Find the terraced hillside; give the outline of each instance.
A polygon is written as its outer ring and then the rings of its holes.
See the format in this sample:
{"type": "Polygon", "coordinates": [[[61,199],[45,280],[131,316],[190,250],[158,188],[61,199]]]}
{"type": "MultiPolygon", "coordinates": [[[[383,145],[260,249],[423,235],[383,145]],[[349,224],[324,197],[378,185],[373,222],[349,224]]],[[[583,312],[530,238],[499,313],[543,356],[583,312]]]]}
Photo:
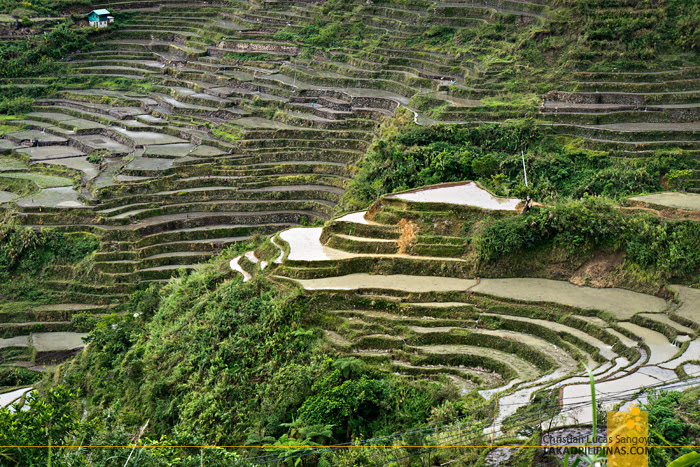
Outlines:
{"type": "Polygon", "coordinates": [[[317,303],[318,322],[331,346],[341,354],[366,360],[409,379],[450,379],[465,395],[476,389],[486,400],[495,398],[498,411],[488,432],[516,433],[523,429],[517,415],[526,405],[546,394],[556,411],[536,421],[550,427],[549,417],[560,414],[554,424],[590,423],[590,389],[583,365],[593,369],[599,402],[608,407],[646,397],[646,388],[681,388],[700,384],[696,345],[700,319],[697,290],[676,284],[667,299],[617,288],[580,287],[565,281],[534,278],[476,278],[465,255],[464,237],[450,236],[448,230],[460,230],[459,220],[493,210],[504,216],[513,215],[517,200],[498,199],[469,183],[422,189],[384,198],[369,210],[339,217],[321,228],[291,228],[272,238],[267,246],[234,258],[230,266],[244,276],[244,281],[265,272],[300,285],[317,303]]]}
{"type": "MultiPolygon", "coordinates": [[[[649,213],[649,230],[669,241],[693,234],[700,188],[700,64],[682,5],[672,12],[636,2],[487,0],[471,2],[413,1],[342,1],[160,2],[138,0],[94,4],[114,11],[117,23],[56,65],[59,74],[2,71],[0,119],[0,204],[7,224],[45,228],[97,239],[99,246],[84,262],[55,264],[43,270],[39,299],[0,307],[1,363],[40,369],[77,352],[85,332],[149,284],[162,285],[183,271],[191,271],[230,246],[255,237],[263,246],[231,259],[230,266],[247,280],[260,273],[304,289],[320,316],[317,323],[335,355],[354,356],[409,380],[451,380],[464,395],[474,390],[498,407],[490,430],[517,433],[517,410],[544,396],[556,401],[565,422],[588,422],[583,364],[593,367],[603,403],[614,404],[631,400],[642,386],[679,387],[698,383],[697,334],[700,327],[696,289],[666,284],[659,258],[638,246],[654,243],[641,237],[596,277],[595,255],[579,234],[570,236],[555,254],[535,257],[499,245],[513,239],[494,235],[499,258],[476,258],[470,230],[486,209],[492,221],[515,218],[524,205],[521,199],[485,196],[474,206],[480,187],[463,194],[464,183],[445,187],[436,201],[427,190],[384,197],[366,212],[341,215],[346,191],[368,152],[397,130],[387,122],[406,117],[422,127],[445,123],[447,130],[526,122],[592,165],[599,160],[683,160],[684,167],[661,174],[653,185],[692,193],[646,195],[609,208],[610,213],[649,213]],[[667,51],[655,31],[685,31],[667,51]],[[643,271],[622,268],[620,257],[636,253],[643,271]],[[616,272],[630,291],[615,287],[616,272]],[[503,255],[527,260],[498,263],[503,255]]],[[[693,247],[690,240],[665,266],[693,282],[693,247]]],[[[516,141],[507,150],[531,167],[545,151],[531,152],[524,141],[516,141]]],[[[418,173],[411,150],[421,145],[420,134],[406,149],[400,169],[418,173]]],[[[554,174],[559,179],[575,178],[577,166],[554,174]]],[[[115,314],[101,322],[115,324],[123,317],[115,314]]],[[[645,230],[630,221],[627,231],[645,230]]],[[[484,172],[495,185],[500,175],[484,172]]],[[[649,178],[640,171],[629,179],[649,178]]]]}
{"type": "Polygon", "coordinates": [[[643,72],[588,72],[585,61],[578,60],[582,71],[563,81],[548,84],[553,89],[540,99],[533,94],[511,94],[512,77],[522,73],[524,84],[532,74],[492,55],[499,43],[474,42],[468,53],[457,52],[462,36],[496,27],[528,32],[561,26],[560,12],[537,2],[388,4],[361,5],[352,10],[354,41],[337,42],[331,26],[319,29],[315,22],[330,6],[316,3],[208,4],[127,2],[98,5],[121,13],[116,30],[99,37],[90,52],[73,54],[63,66],[65,77],[4,79],[3,86],[51,86],[51,97],[35,99],[32,113],[11,122],[2,144],[4,150],[28,156],[23,166],[5,159],[2,176],[24,178],[44,167],[61,167],[77,180],[47,183],[35,180],[40,190],[28,195],[3,193],[5,204],[22,224],[95,232],[103,239],[93,270],[99,287],[77,291],[74,300],[94,294],[101,303],[122,299],[137,282],[166,280],[180,268],[190,269],[227,245],[256,233],[269,233],[293,224],[328,219],[352,174],[352,166],[368,148],[377,124],[401,105],[414,111],[416,122],[495,122],[536,114],[544,127],[564,136],[583,139],[585,145],[624,156],[642,156],[659,148],[681,148],[692,158],[698,152],[698,68],[691,57],[660,61],[659,67],[643,72]]]}

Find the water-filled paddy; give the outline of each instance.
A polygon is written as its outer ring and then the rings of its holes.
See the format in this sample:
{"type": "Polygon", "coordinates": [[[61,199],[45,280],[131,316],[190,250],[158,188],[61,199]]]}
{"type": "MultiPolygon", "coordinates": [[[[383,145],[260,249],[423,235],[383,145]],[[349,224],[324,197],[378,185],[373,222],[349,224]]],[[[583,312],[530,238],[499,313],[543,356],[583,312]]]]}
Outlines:
{"type": "Polygon", "coordinates": [[[252,278],[252,276],[240,266],[239,261],[243,255],[239,255],[234,258],[230,261],[230,265],[231,269],[240,273],[243,277],[243,282],[246,282],[252,278]]]}
{"type": "Polygon", "coordinates": [[[695,323],[700,325],[700,289],[696,289],[679,285],[672,285],[673,289],[678,291],[678,298],[683,304],[676,310],[673,313],[683,318],[694,322],[695,323]]]}
{"type": "Polygon", "coordinates": [[[48,146],[24,148],[18,151],[29,155],[33,161],[39,161],[53,159],[85,156],[84,152],[71,146],[53,145],[55,146],[48,146]]]}
{"type": "Polygon", "coordinates": [[[0,139],[0,150],[9,150],[17,148],[18,146],[17,144],[9,140],[4,139],[0,139]]]}
{"type": "Polygon", "coordinates": [[[58,144],[65,143],[68,139],[58,136],[37,130],[25,130],[12,133],[8,134],[7,136],[12,139],[21,141],[25,140],[30,141],[35,141],[41,142],[45,144],[58,144]]]}
{"type": "Polygon", "coordinates": [[[71,115],[57,112],[32,112],[27,115],[30,117],[34,117],[37,119],[48,119],[56,121],[63,121],[75,119],[75,117],[71,115]]]}
{"type": "Polygon", "coordinates": [[[337,220],[335,221],[348,222],[368,225],[372,222],[365,219],[366,210],[365,211],[357,212],[345,215],[334,220],[337,220]]]}
{"type": "Polygon", "coordinates": [[[15,401],[21,397],[25,393],[31,391],[31,388],[23,388],[19,389],[5,393],[0,394],[0,407],[4,407],[15,401]]]}
{"type": "Polygon", "coordinates": [[[288,243],[290,247],[289,260],[302,260],[306,261],[319,260],[329,260],[356,257],[358,255],[327,247],[321,244],[320,239],[322,228],[294,228],[285,231],[279,234],[280,238],[288,243]]]}
{"type": "Polygon", "coordinates": [[[517,205],[521,203],[521,199],[496,197],[473,182],[467,182],[467,183],[453,184],[431,188],[424,188],[403,193],[387,196],[393,198],[416,202],[444,203],[473,206],[491,210],[505,210],[510,211],[515,210],[517,205]]]}
{"type": "Polygon", "coordinates": [[[16,205],[23,207],[85,207],[84,203],[79,200],[77,193],[72,186],[65,186],[67,187],[49,188],[45,189],[16,201],[16,205]]]}
{"type": "Polygon", "coordinates": [[[175,143],[171,144],[167,144],[150,146],[145,149],[144,156],[184,157],[188,155],[205,156],[214,156],[224,154],[224,151],[214,147],[205,145],[200,145],[196,146],[190,143],[175,143]]]}
{"type": "Polygon", "coordinates": [[[75,157],[71,158],[54,159],[42,161],[43,164],[52,165],[56,165],[80,171],[84,173],[89,180],[93,178],[99,173],[99,165],[89,162],[83,157],[75,157]]]}
{"type": "Polygon", "coordinates": [[[3,203],[8,202],[16,198],[18,196],[17,195],[11,192],[5,191],[0,190],[0,203],[3,203]]]}
{"type": "Polygon", "coordinates": [[[117,127],[111,127],[111,129],[129,138],[137,145],[156,145],[161,144],[182,143],[187,141],[180,138],[166,134],[153,132],[132,131],[117,127]]]}
{"type": "Polygon", "coordinates": [[[700,211],[700,194],[680,192],[665,192],[663,193],[657,193],[629,198],[630,201],[640,202],[672,208],[680,209],[695,210],[700,211]]]}
{"type": "Polygon", "coordinates": [[[73,137],[77,140],[96,150],[100,149],[109,151],[114,154],[127,154],[131,152],[131,148],[112,139],[106,136],[100,135],[84,135],[73,137]]]}
{"type": "Polygon", "coordinates": [[[22,336],[16,336],[8,338],[0,338],[0,349],[10,347],[25,347],[29,346],[29,336],[24,335],[22,336]]]}
{"type": "Polygon", "coordinates": [[[642,338],[645,344],[649,346],[651,353],[647,364],[652,365],[658,364],[670,360],[678,353],[680,349],[670,343],[664,335],[656,331],[627,322],[622,322],[617,324],[635,334],[634,335],[642,338]]]}
{"type": "Polygon", "coordinates": [[[32,334],[32,344],[38,352],[69,350],[80,348],[86,346],[82,339],[83,337],[87,336],[87,333],[67,332],[47,332],[45,333],[36,333],[32,334]]]}
{"type": "Polygon", "coordinates": [[[322,290],[326,289],[335,290],[376,289],[386,289],[410,292],[428,292],[433,291],[440,292],[465,290],[474,285],[477,280],[432,276],[387,275],[372,275],[364,273],[359,273],[350,275],[304,280],[296,280],[307,290],[322,290]]]}
{"type": "Polygon", "coordinates": [[[693,361],[700,360],[700,340],[692,340],[688,345],[687,349],[681,355],[674,359],[660,365],[661,366],[667,368],[673,369],[679,366],[688,361],[693,361]]]}
{"type": "Polygon", "coordinates": [[[658,297],[616,288],[602,288],[580,287],[567,282],[546,279],[526,278],[515,278],[511,279],[483,279],[473,290],[478,292],[521,300],[554,302],[586,309],[596,309],[610,312],[620,319],[628,319],[638,311],[663,311],[667,306],[665,300],[658,297]]]}
{"type": "Polygon", "coordinates": [[[126,167],[127,170],[160,171],[170,168],[173,164],[173,159],[157,158],[153,158],[135,157],[133,161],[129,163],[126,167]]]}

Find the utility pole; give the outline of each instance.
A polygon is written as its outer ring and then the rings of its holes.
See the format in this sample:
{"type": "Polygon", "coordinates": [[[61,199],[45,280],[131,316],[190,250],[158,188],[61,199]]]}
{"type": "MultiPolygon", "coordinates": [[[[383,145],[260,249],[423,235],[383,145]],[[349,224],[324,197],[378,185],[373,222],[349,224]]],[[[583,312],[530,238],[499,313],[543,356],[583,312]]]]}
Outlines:
{"type": "MultiPolygon", "coordinates": [[[[521,156],[523,168],[524,177],[526,188],[528,188],[529,187],[528,182],[524,157],[524,152],[521,148],[521,156]]],[[[521,213],[522,214],[526,213],[530,208],[530,204],[529,189],[526,195],[525,205],[521,213]]]]}

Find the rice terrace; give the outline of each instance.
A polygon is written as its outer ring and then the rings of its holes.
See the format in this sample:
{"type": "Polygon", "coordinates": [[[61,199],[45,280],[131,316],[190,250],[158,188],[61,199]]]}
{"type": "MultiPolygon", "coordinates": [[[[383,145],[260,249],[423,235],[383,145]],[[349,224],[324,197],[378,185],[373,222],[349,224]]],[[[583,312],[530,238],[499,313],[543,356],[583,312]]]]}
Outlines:
{"type": "Polygon", "coordinates": [[[612,411],[649,417],[640,466],[700,466],[700,5],[695,0],[119,0],[0,0],[0,465],[119,466],[525,466],[616,465],[614,443],[604,435],[617,423],[612,411]]]}

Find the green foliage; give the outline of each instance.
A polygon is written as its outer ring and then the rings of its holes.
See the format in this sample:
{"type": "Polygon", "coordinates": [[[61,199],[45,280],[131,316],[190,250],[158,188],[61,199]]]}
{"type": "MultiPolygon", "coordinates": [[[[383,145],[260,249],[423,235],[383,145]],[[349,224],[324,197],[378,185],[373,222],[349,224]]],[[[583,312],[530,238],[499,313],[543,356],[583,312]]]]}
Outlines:
{"type": "Polygon", "coordinates": [[[129,464],[149,467],[164,466],[195,467],[205,465],[218,467],[240,465],[239,456],[224,449],[215,447],[199,448],[186,446],[199,446],[207,444],[201,437],[174,432],[156,439],[145,436],[139,437],[111,419],[110,414],[104,414],[98,418],[87,419],[83,415],[83,407],[77,399],[81,393],[69,391],[58,385],[43,394],[33,391],[26,400],[18,402],[12,411],[9,407],[0,408],[0,444],[7,446],[38,446],[34,447],[10,447],[0,448],[0,462],[4,465],[89,465],[97,467],[105,467],[115,465],[125,465],[129,458],[129,464]],[[85,448],[90,444],[107,447],[85,448]],[[128,447],[137,444],[135,448],[128,447]]]}
{"type": "Polygon", "coordinates": [[[29,370],[25,368],[17,366],[0,366],[0,387],[5,386],[20,386],[29,385],[40,380],[43,376],[43,374],[39,372],[29,370]]]}
{"type": "MultiPolygon", "coordinates": [[[[87,388],[95,404],[109,404],[114,398],[125,406],[120,415],[127,424],[144,423],[149,417],[156,433],[165,434],[174,427],[186,431],[200,433],[212,442],[240,442],[259,408],[259,398],[271,390],[270,377],[283,366],[308,359],[304,351],[314,339],[307,336],[295,336],[292,331],[298,328],[299,299],[295,293],[276,295],[272,286],[255,281],[243,285],[237,280],[216,284],[224,277],[210,271],[187,276],[169,285],[152,318],[148,317],[149,311],[131,312],[142,306],[136,301],[131,302],[125,315],[113,315],[104,319],[89,336],[90,351],[76,361],[75,367],[65,375],[70,383],[87,388]]],[[[156,301],[151,297],[149,309],[154,310],[156,301]]],[[[143,292],[153,297],[155,291],[143,292]]]]}
{"type": "MultiPolygon", "coordinates": [[[[136,292],[119,313],[99,318],[83,313],[72,318],[75,329],[90,331],[88,350],[62,371],[68,385],[86,390],[89,419],[105,424],[93,433],[81,424],[82,408],[73,407],[71,393],[46,396],[36,407],[59,417],[63,425],[50,437],[39,439],[49,425],[14,426],[21,415],[0,414],[0,420],[14,424],[7,437],[55,444],[67,439],[94,444],[118,445],[133,442],[138,427],[151,422],[131,462],[141,465],[233,465],[238,456],[212,447],[201,451],[171,446],[222,443],[275,443],[271,450],[285,455],[309,445],[369,437],[417,426],[432,412],[434,420],[446,421],[484,404],[462,407],[450,400],[439,406],[438,384],[416,384],[373,368],[354,358],[336,358],[317,346],[320,333],[309,326],[305,297],[274,282],[232,280],[228,266],[215,265],[177,279],[160,291],[156,286],[136,292]]],[[[546,4],[551,23],[535,17],[528,24],[511,14],[490,13],[489,21],[478,28],[428,24],[411,37],[411,26],[401,31],[400,40],[383,41],[380,25],[394,20],[385,18],[368,28],[355,18],[372,3],[329,0],[318,7],[305,27],[280,29],[273,37],[298,43],[308,59],[334,48],[333,62],[373,59],[373,43],[389,49],[408,45],[418,58],[422,49],[458,57],[454,65],[436,66],[434,73],[458,73],[468,87],[476,87],[471,80],[486,77],[485,87],[504,91],[482,99],[478,112],[500,113],[513,110],[529,115],[540,104],[536,92],[557,82],[559,69],[613,67],[604,54],[617,55],[627,68],[656,55],[697,50],[700,6],[691,0],[668,0],[652,7],[614,0],[573,0],[546,4]]],[[[524,194],[520,150],[524,151],[531,184],[529,194],[542,202],[600,196],[615,199],[634,193],[659,190],[663,179],[676,189],[685,189],[692,174],[686,154],[665,152],[642,159],[620,159],[608,154],[567,146],[544,133],[531,121],[474,127],[441,126],[421,128],[405,122],[385,131],[366,157],[344,203],[362,207],[383,194],[434,183],[475,179],[502,195],[524,194]]],[[[598,247],[624,251],[635,264],[683,276],[696,275],[700,264],[700,243],[697,224],[622,213],[604,201],[584,199],[534,209],[524,216],[475,222],[473,245],[481,261],[497,261],[514,253],[564,245],[572,250],[598,247]]],[[[3,298],[27,294],[51,264],[79,262],[98,246],[92,238],[3,227],[0,233],[0,290],[3,298]]],[[[89,49],[92,30],[71,29],[67,24],[38,37],[0,44],[0,79],[57,74],[57,61],[72,51],[89,49]]],[[[0,91],[0,113],[19,114],[31,111],[33,98],[49,96],[56,88],[7,86],[0,91]]],[[[124,465],[130,450],[117,448],[107,451],[56,452],[55,463],[72,459],[78,465],[124,465]]],[[[30,15],[45,14],[68,5],[63,0],[34,3],[0,0],[0,9],[30,15]]],[[[153,91],[154,84],[94,76],[84,80],[84,87],[153,91]]],[[[437,93],[415,96],[410,101],[417,109],[445,114],[446,103],[437,93]]],[[[47,451],[23,450],[6,454],[9,462],[45,464],[47,451]]],[[[400,73],[401,58],[382,56],[378,59],[395,62],[387,76],[400,75],[407,84],[423,88],[428,79],[400,73]]],[[[243,131],[223,124],[211,131],[219,139],[237,143],[243,131]]],[[[226,54],[223,58],[242,61],[278,60],[273,54],[226,54]]],[[[680,430],[660,408],[660,424],[670,440],[680,430]]],[[[255,111],[271,118],[275,111],[266,99],[254,99],[255,111]]],[[[377,463],[382,458],[359,455],[348,463],[377,463]]],[[[202,32],[204,42],[213,43],[220,34],[202,32]]],[[[29,375],[14,374],[7,381],[28,381],[29,375]]],[[[548,397],[538,395],[534,402],[544,407],[548,397]]],[[[338,63],[314,61],[333,70],[338,63]]],[[[407,444],[420,444],[426,438],[416,437],[407,444]]],[[[385,2],[392,8],[408,1],[385,2]]],[[[99,163],[99,154],[87,158],[99,163]]]]}
{"type": "Polygon", "coordinates": [[[628,14],[620,14],[620,9],[629,4],[620,0],[601,3],[594,0],[573,0],[571,5],[577,13],[576,18],[572,18],[571,25],[577,25],[575,31],[585,27],[588,32],[585,43],[578,45],[585,49],[601,43],[611,44],[615,47],[623,50],[633,57],[643,59],[650,58],[662,51],[668,52],[677,50],[686,51],[697,49],[700,44],[700,37],[697,25],[700,24],[700,10],[697,3],[691,0],[670,0],[650,8],[632,8],[628,14]]]}
{"type": "MultiPolygon", "coordinates": [[[[52,85],[40,86],[25,87],[13,85],[6,85],[0,88],[0,103],[17,98],[35,98],[51,96],[57,89],[57,85],[53,84],[52,85]]],[[[27,104],[22,104],[22,107],[27,104]]]]}
{"type": "Polygon", "coordinates": [[[10,177],[4,177],[0,175],[0,190],[4,191],[8,191],[22,196],[27,195],[38,190],[38,186],[33,181],[25,179],[10,177]]]}
{"type": "MultiPolygon", "coordinates": [[[[640,409],[648,411],[650,430],[649,446],[692,446],[700,433],[700,427],[697,422],[700,415],[700,406],[698,402],[698,390],[694,389],[683,394],[676,392],[653,392],[649,395],[647,403],[642,405],[640,409]]],[[[649,466],[665,466],[677,456],[691,453],[693,449],[689,447],[672,449],[664,447],[650,449],[649,460],[649,466]]]]}
{"type": "Polygon", "coordinates": [[[526,111],[535,112],[538,108],[540,104],[540,97],[534,94],[518,94],[510,93],[505,95],[501,95],[497,97],[486,97],[480,100],[486,110],[490,111],[497,110],[501,108],[514,109],[518,109],[522,111],[526,111]]]}
{"type": "Polygon", "coordinates": [[[43,267],[60,259],[62,262],[69,263],[78,261],[97,248],[97,241],[91,237],[83,237],[67,234],[51,229],[43,229],[39,231],[29,228],[0,225],[0,280],[4,281],[16,274],[38,274],[43,267]]]}
{"type": "Polygon", "coordinates": [[[429,412],[430,407],[436,403],[436,387],[431,392],[415,386],[400,384],[394,380],[372,371],[356,359],[341,359],[326,362],[311,389],[311,393],[298,410],[296,426],[332,426],[333,439],[339,441],[351,439],[351,437],[370,437],[382,433],[388,434],[390,429],[408,427],[425,419],[429,412]],[[403,406],[400,410],[396,410],[399,405],[403,406]]]}
{"type": "Polygon", "coordinates": [[[487,220],[477,229],[473,244],[481,260],[486,262],[494,261],[516,252],[556,244],[567,246],[572,249],[609,247],[619,251],[626,251],[630,260],[644,267],[657,269],[667,277],[695,276],[700,270],[700,226],[697,222],[682,220],[667,220],[646,214],[626,214],[599,198],[589,198],[583,200],[557,204],[551,207],[533,208],[526,215],[487,220]]]}
{"type": "Polygon", "coordinates": [[[88,332],[94,329],[100,320],[100,318],[94,315],[87,313],[78,313],[71,316],[71,325],[74,330],[78,332],[88,332]]]}
{"type": "Polygon", "coordinates": [[[687,169],[671,169],[666,175],[669,185],[674,188],[680,190],[685,190],[691,186],[690,180],[693,178],[694,174],[693,170],[687,169]]]}
{"type": "Polygon", "coordinates": [[[446,25],[434,25],[424,32],[423,35],[424,37],[433,39],[434,42],[442,42],[451,39],[454,33],[454,28],[446,25]]]}
{"type": "Polygon", "coordinates": [[[0,114],[6,114],[11,115],[22,114],[27,113],[31,111],[34,100],[31,97],[19,96],[17,97],[0,101],[0,114]]]}
{"type": "Polygon", "coordinates": [[[65,370],[61,377],[70,387],[86,391],[90,415],[98,417],[106,411],[115,415],[116,422],[133,431],[150,419],[148,435],[153,439],[175,432],[184,435],[199,436],[204,444],[273,444],[276,440],[282,450],[288,443],[346,441],[352,436],[372,436],[389,433],[421,423],[428,417],[430,408],[440,402],[438,383],[412,383],[369,367],[357,359],[332,359],[317,346],[319,333],[307,327],[308,310],[305,298],[297,291],[260,278],[244,283],[237,277],[231,281],[227,262],[233,251],[206,267],[173,281],[160,291],[155,287],[137,292],[119,313],[103,317],[94,326],[87,339],[89,345],[65,370]]]}
{"type": "Polygon", "coordinates": [[[450,125],[441,125],[430,127],[419,127],[411,123],[403,124],[387,137],[377,140],[362,162],[359,173],[352,181],[345,202],[364,206],[381,195],[435,183],[460,181],[474,178],[474,169],[485,175],[492,171],[498,158],[503,158],[505,153],[514,153],[543,138],[540,130],[527,120],[516,124],[494,125],[483,125],[475,128],[450,125]],[[489,158],[481,162],[482,157],[489,158]]]}
{"type": "Polygon", "coordinates": [[[696,465],[700,462],[700,455],[695,451],[685,454],[676,459],[667,465],[669,467],[688,467],[696,465]]]}
{"type": "Polygon", "coordinates": [[[81,420],[76,402],[78,395],[59,386],[50,390],[42,397],[33,392],[29,395],[26,401],[15,404],[14,410],[8,407],[0,408],[0,446],[14,446],[0,448],[0,457],[5,465],[43,465],[58,462],[64,457],[64,449],[59,448],[49,449],[42,447],[23,448],[15,446],[57,446],[77,444],[92,431],[92,424],[81,420]],[[25,407],[29,410],[20,410],[25,407]]]}
{"type": "Polygon", "coordinates": [[[102,162],[105,158],[111,156],[111,151],[104,149],[98,149],[89,154],[86,156],[86,160],[89,162],[98,164],[102,162]]]}
{"type": "Polygon", "coordinates": [[[271,60],[279,58],[273,55],[265,53],[246,53],[232,52],[228,52],[224,54],[223,58],[227,60],[246,61],[262,61],[271,60]]]}
{"type": "Polygon", "coordinates": [[[63,58],[69,53],[79,49],[85,52],[91,45],[88,36],[95,33],[94,28],[84,28],[80,29],[72,28],[64,23],[44,34],[33,36],[26,40],[18,41],[0,42],[0,61],[4,64],[0,69],[0,78],[13,78],[55,74],[56,70],[55,61],[63,58]]]}
{"type": "MultiPolygon", "coordinates": [[[[659,151],[652,155],[644,158],[616,158],[607,153],[564,146],[553,140],[546,140],[525,154],[528,176],[531,186],[531,197],[542,201],[560,198],[580,198],[586,195],[595,195],[618,199],[642,192],[662,190],[661,181],[662,177],[673,170],[689,166],[689,158],[680,151],[659,151]]],[[[522,176],[522,162],[520,154],[510,154],[501,161],[501,171],[508,176],[509,190],[522,176]]]]}
{"type": "Polygon", "coordinates": [[[420,127],[410,122],[395,123],[392,131],[376,140],[360,165],[360,169],[344,198],[345,206],[357,208],[365,206],[382,195],[436,183],[476,180],[499,195],[512,196],[525,196],[521,150],[524,151],[530,187],[527,191],[534,200],[545,201],[596,195],[617,199],[641,192],[662,190],[661,181],[665,175],[671,184],[680,188],[693,172],[687,169],[692,160],[681,151],[660,151],[642,159],[612,157],[610,154],[563,145],[560,141],[544,135],[541,129],[528,119],[515,123],[461,127],[450,125],[420,127]]]}
{"type": "MultiPolygon", "coordinates": [[[[275,34],[274,38],[280,40],[293,40],[301,45],[313,48],[316,47],[326,49],[341,46],[355,48],[359,48],[363,47],[365,38],[365,26],[362,22],[335,21],[329,23],[327,19],[319,18],[312,23],[300,29],[289,30],[283,29],[275,34]]],[[[324,2],[324,9],[327,8],[330,2],[324,2]]]]}
{"type": "Polygon", "coordinates": [[[51,265],[76,263],[98,248],[98,242],[93,236],[81,234],[68,234],[51,229],[43,229],[39,231],[29,228],[0,224],[0,292],[5,295],[17,299],[24,297],[28,298],[41,295],[42,291],[37,286],[37,280],[41,279],[46,268],[51,265]]]}
{"type": "Polygon", "coordinates": [[[140,427],[130,430],[126,429],[122,424],[115,423],[108,412],[102,419],[97,419],[98,427],[93,436],[83,439],[84,445],[110,446],[106,448],[85,448],[64,456],[66,465],[88,465],[96,467],[105,467],[129,465],[145,467],[199,467],[203,465],[219,467],[246,465],[237,454],[224,448],[209,446],[203,448],[197,447],[209,444],[201,436],[181,433],[177,431],[155,438],[145,435],[136,440],[140,427]]]}
{"type": "Polygon", "coordinates": [[[225,141],[233,142],[237,142],[241,139],[243,135],[243,131],[239,128],[231,127],[227,127],[226,130],[215,128],[211,129],[213,135],[225,141]]]}
{"type": "Polygon", "coordinates": [[[25,0],[0,0],[0,12],[5,13],[11,13],[17,16],[22,16],[16,14],[17,9],[32,12],[27,16],[55,16],[61,11],[70,8],[75,8],[81,5],[86,7],[90,5],[89,0],[34,0],[30,2],[25,0]]]}

